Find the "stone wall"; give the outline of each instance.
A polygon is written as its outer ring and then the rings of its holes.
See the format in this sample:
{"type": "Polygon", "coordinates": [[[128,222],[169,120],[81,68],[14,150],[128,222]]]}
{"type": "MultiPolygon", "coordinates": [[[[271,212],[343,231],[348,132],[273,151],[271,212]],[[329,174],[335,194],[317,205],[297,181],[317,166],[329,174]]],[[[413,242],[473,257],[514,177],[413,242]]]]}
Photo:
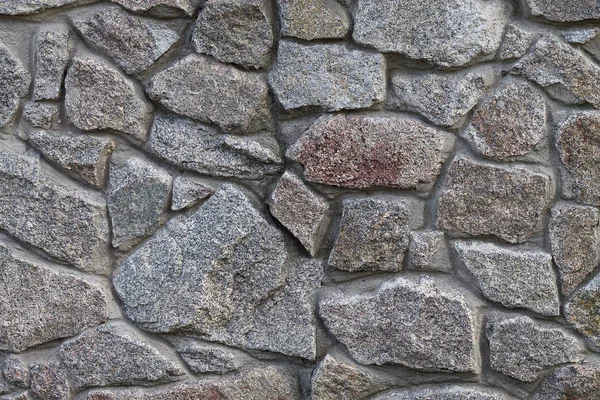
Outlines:
{"type": "Polygon", "coordinates": [[[600,4],[583,0],[0,0],[0,399],[177,400],[402,400],[599,399],[600,395],[600,235],[600,78],[600,4]]]}

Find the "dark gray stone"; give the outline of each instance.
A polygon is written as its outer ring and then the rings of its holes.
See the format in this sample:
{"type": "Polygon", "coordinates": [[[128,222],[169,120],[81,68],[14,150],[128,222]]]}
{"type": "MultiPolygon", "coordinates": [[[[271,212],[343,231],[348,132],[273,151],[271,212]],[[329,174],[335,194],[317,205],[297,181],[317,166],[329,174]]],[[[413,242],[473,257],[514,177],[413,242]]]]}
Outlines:
{"type": "Polygon", "coordinates": [[[5,357],[2,367],[2,375],[6,381],[6,382],[19,388],[28,388],[30,385],[30,372],[28,364],[20,357],[12,354],[5,357]]]}
{"type": "Polygon", "coordinates": [[[558,368],[550,375],[546,378],[536,393],[533,395],[532,400],[562,400],[573,399],[590,400],[600,398],[600,368],[595,364],[589,364],[587,365],[577,365],[565,366],[558,368]]]}
{"type": "Polygon", "coordinates": [[[67,400],[71,399],[71,391],[66,373],[60,364],[51,363],[45,364],[36,364],[31,367],[31,388],[30,393],[33,400],[67,400]]]}
{"type": "Polygon", "coordinates": [[[393,391],[374,397],[373,400],[467,400],[510,400],[514,398],[498,390],[487,387],[472,385],[463,385],[449,385],[431,386],[423,388],[402,389],[393,391]]]}
{"type": "Polygon", "coordinates": [[[192,371],[198,373],[213,373],[222,374],[236,370],[238,367],[234,355],[230,352],[225,351],[221,349],[206,345],[201,345],[197,343],[188,343],[188,344],[176,346],[177,352],[192,371]]]}
{"type": "Polygon", "coordinates": [[[340,361],[331,355],[327,354],[313,372],[311,383],[311,400],[360,400],[377,391],[381,387],[374,380],[370,373],[362,370],[351,364],[340,361]]]}
{"type": "Polygon", "coordinates": [[[579,21],[589,19],[596,19],[600,18],[600,6],[596,1],[580,0],[572,0],[568,1],[556,0],[527,0],[527,3],[533,16],[542,16],[553,21],[564,22],[579,21]]]}
{"type": "Polygon", "coordinates": [[[0,41],[0,127],[2,127],[12,120],[21,102],[21,99],[27,96],[31,80],[30,74],[24,67],[22,63],[3,42],[0,41]]]}
{"type": "Polygon", "coordinates": [[[461,261],[469,272],[473,275],[484,296],[509,308],[526,308],[544,315],[555,316],[560,315],[560,304],[555,275],[550,254],[538,251],[519,251],[503,248],[493,244],[473,242],[458,242],[453,245],[461,261]]]}
{"type": "Polygon", "coordinates": [[[167,16],[181,12],[188,16],[192,16],[198,8],[200,4],[200,0],[110,0],[111,2],[119,4],[125,8],[135,12],[154,12],[167,14],[167,16]]]}
{"type": "Polygon", "coordinates": [[[44,129],[51,129],[52,125],[58,114],[58,107],[52,104],[46,104],[34,102],[31,102],[26,104],[23,110],[23,116],[32,127],[44,129]]]}
{"type": "Polygon", "coordinates": [[[409,255],[411,265],[416,268],[422,270],[426,270],[448,272],[452,269],[452,265],[450,261],[444,232],[440,231],[426,231],[422,232],[413,232],[411,235],[409,255]]]}
{"type": "Polygon", "coordinates": [[[281,33],[283,36],[294,37],[306,40],[343,38],[349,30],[350,25],[350,21],[344,7],[339,4],[336,0],[332,1],[324,0],[279,0],[277,1],[281,26],[281,33]]]}
{"type": "Polygon", "coordinates": [[[564,305],[564,313],[565,317],[570,324],[597,346],[600,346],[600,324],[598,324],[598,310],[600,307],[600,275],[596,275],[592,280],[572,293],[564,305]]]}
{"type": "Polygon", "coordinates": [[[36,39],[36,55],[35,59],[36,71],[33,92],[33,98],[36,100],[55,100],[60,98],[64,75],[70,59],[69,40],[69,31],[65,28],[38,32],[36,39]]]}
{"type": "Polygon", "coordinates": [[[188,207],[203,199],[207,198],[214,193],[215,189],[197,178],[180,176],[173,180],[173,190],[171,208],[173,210],[178,211],[188,207]]]}

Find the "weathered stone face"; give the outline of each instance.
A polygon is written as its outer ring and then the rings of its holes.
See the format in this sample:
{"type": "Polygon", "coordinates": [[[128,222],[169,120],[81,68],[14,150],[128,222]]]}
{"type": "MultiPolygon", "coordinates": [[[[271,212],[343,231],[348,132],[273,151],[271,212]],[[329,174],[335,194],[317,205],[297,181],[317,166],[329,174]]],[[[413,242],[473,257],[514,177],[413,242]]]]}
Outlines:
{"type": "Polygon", "coordinates": [[[192,343],[186,345],[176,346],[177,352],[192,371],[198,373],[212,373],[223,374],[237,369],[236,361],[233,354],[221,349],[192,343]]]}
{"type": "Polygon", "coordinates": [[[452,267],[448,252],[445,235],[442,231],[426,231],[424,232],[412,232],[410,240],[410,263],[415,267],[423,270],[442,271],[446,272],[450,271],[452,267]]]}
{"type": "Polygon", "coordinates": [[[577,21],[589,19],[596,19],[600,18],[600,5],[593,1],[581,0],[574,0],[566,2],[559,0],[527,0],[527,3],[531,10],[531,14],[535,16],[542,16],[550,20],[560,22],[577,21]]]}
{"type": "Polygon", "coordinates": [[[597,365],[590,364],[586,365],[577,365],[565,366],[558,368],[550,375],[546,379],[536,393],[533,395],[532,400],[561,400],[570,398],[575,399],[592,399],[600,397],[600,370],[597,365]]]}
{"type": "Polygon", "coordinates": [[[453,144],[453,139],[446,133],[413,120],[391,117],[370,117],[346,115],[328,115],[319,118],[288,150],[287,156],[304,165],[304,177],[309,181],[348,188],[361,189],[380,187],[394,187],[406,189],[413,189],[422,184],[432,183],[440,172],[449,150],[453,144]]]}
{"type": "Polygon", "coordinates": [[[523,242],[537,232],[540,219],[549,202],[550,180],[549,176],[533,172],[521,167],[504,168],[477,163],[465,158],[457,158],[452,163],[447,173],[446,179],[439,201],[437,226],[450,231],[466,233],[472,235],[494,235],[513,244],[523,242]]]}
{"type": "Polygon", "coordinates": [[[596,275],[591,281],[574,292],[572,294],[565,303],[564,312],[567,321],[577,329],[581,333],[592,341],[596,346],[600,346],[600,325],[598,322],[598,313],[597,311],[600,306],[600,275],[596,275]]]}
{"type": "Polygon", "coordinates": [[[337,38],[343,38],[349,30],[350,22],[345,10],[337,1],[332,2],[320,0],[277,0],[281,25],[281,34],[284,36],[294,37],[306,40],[337,38]]]}
{"type": "Polygon", "coordinates": [[[200,0],[110,0],[111,2],[119,4],[125,8],[137,12],[145,12],[165,9],[172,11],[180,11],[189,16],[193,15],[195,11],[200,5],[200,0]]]}
{"type": "Polygon", "coordinates": [[[25,105],[23,111],[23,116],[32,127],[37,128],[50,129],[58,113],[58,107],[53,105],[34,102],[25,105]]]}
{"type": "Polygon", "coordinates": [[[4,43],[0,42],[0,127],[2,127],[12,120],[20,104],[21,98],[25,98],[28,92],[31,80],[31,76],[24,67],[21,62],[4,43]]]}
{"type": "Polygon", "coordinates": [[[32,374],[30,396],[35,400],[66,400],[70,398],[71,391],[67,377],[63,367],[59,364],[53,363],[47,363],[43,364],[36,364],[32,366],[31,371],[32,374]]]}
{"type": "Polygon", "coordinates": [[[348,363],[341,362],[331,355],[327,354],[313,372],[311,383],[311,399],[318,400],[336,400],[341,398],[349,400],[359,400],[378,390],[378,385],[374,382],[373,378],[368,372],[362,371],[358,368],[348,363]]]}
{"type": "Polygon", "coordinates": [[[473,0],[449,0],[441,3],[435,0],[401,0],[392,2],[385,0],[359,0],[355,16],[355,23],[353,37],[359,43],[375,47],[378,51],[402,53],[413,59],[422,59],[439,66],[448,67],[462,66],[480,57],[494,54],[500,44],[510,9],[507,2],[496,0],[484,2],[473,0]]]}
{"type": "Polygon", "coordinates": [[[535,40],[535,35],[527,31],[516,25],[510,24],[507,28],[502,44],[499,50],[499,55],[500,59],[505,60],[519,58],[525,55],[530,46],[532,45],[535,40]]]}
{"type": "Polygon", "coordinates": [[[69,5],[90,3],[96,0],[7,0],[0,3],[0,14],[11,15],[31,14],[48,9],[69,5]]]}
{"type": "Polygon", "coordinates": [[[498,390],[472,385],[442,385],[435,387],[397,390],[375,397],[374,400],[420,400],[424,399],[441,400],[509,400],[513,398],[498,390]]]}
{"type": "Polygon", "coordinates": [[[326,326],[335,337],[348,348],[351,356],[360,363],[381,365],[387,363],[401,364],[412,368],[454,371],[477,371],[479,367],[477,363],[475,329],[475,316],[463,296],[457,291],[440,286],[430,278],[422,278],[421,282],[414,282],[401,277],[383,284],[374,293],[355,295],[338,295],[322,300],[319,306],[320,315],[326,326]]]}
{"type": "Polygon", "coordinates": [[[51,99],[55,100],[60,98],[64,74],[70,59],[69,43],[69,33],[65,28],[60,30],[44,31],[38,32],[36,39],[36,69],[33,92],[34,100],[51,99]]]}
{"type": "Polygon", "coordinates": [[[178,176],[180,177],[175,178],[173,182],[173,189],[171,209],[176,211],[181,210],[194,204],[198,201],[208,197],[213,194],[215,190],[210,186],[199,180],[189,177],[178,176]]]}

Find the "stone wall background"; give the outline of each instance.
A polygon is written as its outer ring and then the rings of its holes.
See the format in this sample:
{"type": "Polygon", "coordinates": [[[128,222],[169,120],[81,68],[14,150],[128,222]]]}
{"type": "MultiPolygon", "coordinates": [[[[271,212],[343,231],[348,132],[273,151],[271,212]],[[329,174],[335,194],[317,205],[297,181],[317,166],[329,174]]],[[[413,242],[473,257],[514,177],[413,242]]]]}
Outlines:
{"type": "Polygon", "coordinates": [[[348,399],[600,399],[600,279],[596,274],[600,256],[600,67],[600,7],[595,1],[523,0],[207,0],[0,0],[0,398],[5,399],[348,399]]]}

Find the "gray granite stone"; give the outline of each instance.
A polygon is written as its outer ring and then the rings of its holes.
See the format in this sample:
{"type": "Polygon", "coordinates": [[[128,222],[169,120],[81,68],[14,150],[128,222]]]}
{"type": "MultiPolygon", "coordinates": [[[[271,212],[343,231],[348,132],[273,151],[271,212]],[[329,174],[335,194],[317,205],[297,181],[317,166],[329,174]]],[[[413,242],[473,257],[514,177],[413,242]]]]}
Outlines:
{"type": "Polygon", "coordinates": [[[6,382],[19,388],[28,388],[30,385],[30,372],[28,364],[20,357],[11,353],[4,360],[2,364],[2,375],[6,382]]]}
{"type": "Polygon", "coordinates": [[[593,39],[594,39],[600,30],[599,28],[574,28],[572,29],[568,29],[561,32],[561,36],[569,43],[576,44],[584,44],[593,39]]]}
{"type": "Polygon", "coordinates": [[[21,99],[27,96],[31,80],[31,76],[22,63],[4,43],[0,41],[0,127],[2,127],[12,120],[21,102],[21,99]]]}
{"type": "Polygon", "coordinates": [[[49,9],[70,5],[80,5],[93,2],[97,0],[5,0],[0,3],[0,14],[11,15],[31,14],[49,9]]]}
{"type": "Polygon", "coordinates": [[[521,251],[504,248],[488,243],[456,241],[454,246],[461,261],[469,272],[475,277],[476,281],[484,296],[509,308],[526,308],[543,315],[556,316],[560,314],[560,305],[557,284],[550,254],[539,251],[521,251]]]}
{"type": "Polygon", "coordinates": [[[215,189],[211,186],[196,178],[183,176],[179,176],[173,180],[173,190],[171,206],[172,210],[178,211],[188,207],[203,199],[208,197],[214,193],[215,189]]]}
{"type": "Polygon", "coordinates": [[[208,345],[203,345],[196,343],[188,343],[183,345],[179,345],[175,347],[177,352],[192,371],[196,373],[211,373],[222,374],[236,370],[238,367],[234,355],[230,352],[208,345]]]}
{"type": "Polygon", "coordinates": [[[565,303],[564,308],[564,314],[566,319],[573,327],[597,346],[600,346],[600,326],[598,323],[598,309],[600,306],[600,275],[596,275],[592,280],[572,293],[565,303]]]}
{"type": "Polygon", "coordinates": [[[288,41],[280,41],[278,50],[277,59],[268,78],[276,97],[285,110],[311,108],[327,111],[367,108],[385,99],[386,85],[386,62],[382,55],[359,50],[351,50],[340,44],[324,44],[306,45],[288,41]]]}
{"type": "Polygon", "coordinates": [[[30,393],[33,400],[67,400],[71,399],[71,390],[66,373],[61,365],[56,363],[45,363],[41,364],[34,364],[31,368],[31,388],[30,393]]]}
{"type": "Polygon", "coordinates": [[[510,400],[514,398],[496,389],[481,386],[461,384],[459,385],[447,385],[431,386],[420,388],[394,390],[378,396],[374,397],[373,400],[467,400],[510,400]]]}
{"type": "Polygon", "coordinates": [[[520,27],[513,24],[509,24],[506,30],[503,41],[498,53],[501,60],[508,60],[523,57],[531,46],[535,41],[536,35],[520,27]]]}
{"type": "Polygon", "coordinates": [[[58,107],[53,104],[47,104],[35,102],[31,102],[26,104],[23,110],[23,116],[32,127],[46,129],[51,129],[52,125],[58,114],[58,107]]]}
{"type": "Polygon", "coordinates": [[[394,280],[385,282],[373,293],[333,295],[321,301],[319,307],[320,315],[329,331],[348,348],[351,356],[360,363],[381,365],[387,363],[402,364],[411,368],[463,372],[478,370],[477,354],[477,341],[475,337],[475,316],[461,293],[456,290],[441,284],[428,277],[423,277],[419,283],[400,276],[394,280]]]}
{"type": "Polygon", "coordinates": [[[556,0],[527,0],[527,3],[533,16],[542,16],[553,21],[563,22],[578,21],[589,19],[596,19],[600,18],[600,5],[594,1],[580,0],[572,0],[568,1],[556,0]]]}
{"type": "Polygon", "coordinates": [[[388,201],[368,198],[366,199],[354,199],[344,200],[338,235],[329,256],[328,264],[334,268],[349,271],[361,271],[365,270],[378,271],[401,271],[405,252],[409,246],[409,215],[411,211],[407,202],[399,201],[388,201]]]}
{"type": "Polygon", "coordinates": [[[547,377],[533,396],[531,400],[558,400],[573,399],[592,400],[600,397],[600,368],[595,364],[582,365],[577,365],[563,366],[557,369],[547,377]]]}
{"type": "Polygon", "coordinates": [[[192,16],[200,5],[200,0],[110,0],[111,2],[119,4],[125,8],[135,12],[153,12],[160,15],[165,14],[169,16],[177,15],[179,13],[183,13],[188,16],[192,16]]]}
{"type": "Polygon", "coordinates": [[[352,364],[340,361],[328,353],[318,365],[313,372],[311,380],[311,400],[360,400],[377,391],[381,387],[374,380],[370,373],[363,371],[352,364]]]}
{"type": "Polygon", "coordinates": [[[478,163],[458,156],[450,165],[439,201],[437,227],[451,231],[466,233],[472,235],[493,235],[511,243],[522,243],[538,232],[539,222],[550,200],[550,177],[522,167],[500,167],[478,163]]]}
{"type": "Polygon", "coordinates": [[[474,0],[448,0],[441,3],[436,0],[401,0],[397,1],[377,0],[359,0],[355,13],[353,38],[359,43],[375,47],[378,51],[400,53],[414,59],[421,59],[441,67],[459,67],[482,57],[493,55],[500,45],[510,11],[509,3],[499,0],[482,2],[474,0]]]}
{"type": "Polygon", "coordinates": [[[405,189],[412,189],[434,182],[441,171],[441,167],[454,143],[452,136],[442,131],[423,124],[415,120],[394,117],[351,115],[340,114],[321,116],[310,127],[287,151],[287,157],[304,165],[304,176],[307,181],[355,189],[363,189],[379,187],[393,187],[405,189]]]}
{"type": "Polygon", "coordinates": [[[440,231],[425,231],[423,232],[412,232],[410,240],[410,248],[409,252],[410,260],[410,264],[414,267],[420,270],[427,270],[444,272],[448,272],[452,269],[452,265],[449,256],[444,232],[440,231]]]}
{"type": "Polygon", "coordinates": [[[65,72],[71,56],[69,48],[69,31],[65,28],[49,30],[42,30],[37,33],[35,44],[35,75],[33,93],[34,100],[58,100],[61,96],[61,89],[65,72]]]}
{"type": "Polygon", "coordinates": [[[320,0],[278,0],[277,2],[281,26],[281,33],[283,36],[294,37],[306,40],[343,38],[350,28],[350,21],[344,7],[336,1],[320,0]]]}

